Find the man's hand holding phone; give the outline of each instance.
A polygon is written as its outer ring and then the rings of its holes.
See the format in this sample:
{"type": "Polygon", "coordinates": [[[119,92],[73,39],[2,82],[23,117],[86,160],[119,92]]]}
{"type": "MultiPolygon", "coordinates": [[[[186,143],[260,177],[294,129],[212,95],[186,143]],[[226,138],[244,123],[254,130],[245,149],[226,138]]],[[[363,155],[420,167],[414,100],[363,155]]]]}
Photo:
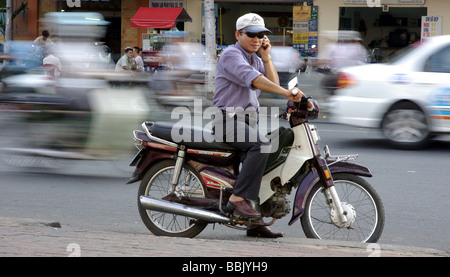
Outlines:
{"type": "Polygon", "coordinates": [[[264,38],[262,40],[260,49],[258,51],[262,58],[265,54],[266,55],[268,56],[270,54],[271,46],[269,38],[266,36],[264,36],[264,38]]]}

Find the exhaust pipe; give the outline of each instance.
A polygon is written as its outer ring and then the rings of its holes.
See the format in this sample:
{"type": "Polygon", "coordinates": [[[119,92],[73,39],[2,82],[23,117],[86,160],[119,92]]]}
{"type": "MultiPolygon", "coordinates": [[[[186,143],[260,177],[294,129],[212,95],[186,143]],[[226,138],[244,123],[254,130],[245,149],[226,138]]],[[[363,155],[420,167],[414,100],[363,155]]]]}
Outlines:
{"type": "Polygon", "coordinates": [[[197,208],[192,207],[177,203],[161,200],[151,198],[144,196],[140,196],[140,202],[143,208],[156,211],[163,212],[200,219],[208,222],[229,223],[230,219],[217,213],[212,212],[197,208]]]}

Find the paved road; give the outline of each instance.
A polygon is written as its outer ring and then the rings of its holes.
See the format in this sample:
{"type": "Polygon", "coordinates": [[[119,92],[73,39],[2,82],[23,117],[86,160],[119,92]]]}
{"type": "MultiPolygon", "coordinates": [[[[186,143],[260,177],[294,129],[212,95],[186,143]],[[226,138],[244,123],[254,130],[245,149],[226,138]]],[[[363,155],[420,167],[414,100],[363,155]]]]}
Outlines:
{"type": "Polygon", "coordinates": [[[71,256],[92,257],[369,257],[373,256],[390,257],[448,257],[449,253],[442,251],[431,249],[380,244],[349,243],[296,238],[262,239],[246,239],[244,245],[238,237],[232,240],[175,238],[159,237],[151,235],[103,231],[67,226],[60,226],[60,222],[52,222],[37,219],[9,218],[2,217],[0,221],[0,257],[67,257],[71,256]]]}
{"type": "MultiPolygon", "coordinates": [[[[61,232],[49,232],[51,236],[73,230],[75,234],[88,238],[92,233],[98,237],[139,236],[139,241],[156,240],[142,225],[136,210],[136,185],[125,185],[129,173],[118,172],[115,166],[104,168],[100,177],[98,173],[98,168],[92,165],[71,168],[70,173],[82,171],[81,175],[26,173],[7,171],[0,169],[2,190],[1,188],[0,217],[19,219],[18,226],[23,226],[20,220],[30,218],[39,218],[34,221],[47,223],[57,221],[62,225],[61,232]]],[[[332,143],[337,154],[352,152],[355,148],[361,155],[358,161],[374,170],[374,177],[372,181],[381,195],[388,213],[385,229],[380,244],[410,245],[421,247],[438,249],[445,253],[449,250],[448,243],[446,213],[448,205],[445,194],[436,194],[436,191],[447,192],[445,184],[437,182],[442,171],[438,166],[445,166],[448,152],[435,148],[420,152],[420,160],[417,152],[405,151],[393,151],[399,155],[391,155],[388,164],[385,158],[386,153],[376,140],[362,137],[348,138],[354,133],[350,132],[341,133],[338,140],[331,142],[327,134],[335,132],[332,125],[322,124],[319,129],[325,143],[332,143]],[[427,189],[430,183],[434,184],[433,189],[427,189]],[[420,202],[412,201],[421,195],[420,202]],[[427,210],[423,207],[435,207],[427,210]]],[[[234,230],[221,226],[210,226],[199,237],[201,243],[224,240],[228,242],[241,244],[254,243],[255,241],[246,237],[243,232],[234,230]]],[[[286,237],[276,241],[276,245],[281,242],[285,242],[289,248],[293,244],[304,246],[304,241],[299,225],[288,227],[281,219],[272,229],[286,232],[286,237]]],[[[30,229],[30,233],[22,235],[40,245],[39,237],[34,236],[36,230],[30,229]]],[[[4,252],[0,251],[0,255],[35,255],[34,252],[4,252]]],[[[357,255],[368,256],[366,244],[359,251],[357,255]]],[[[94,245],[87,242],[80,244],[88,255],[92,255],[85,246],[94,245]]],[[[381,253],[388,254],[387,247],[380,247],[381,253]]],[[[67,253],[53,252],[54,255],[66,255],[67,253]]],[[[254,255],[263,255],[259,248],[254,255]]],[[[330,255],[325,252],[315,254],[325,256],[330,255]]],[[[284,255],[284,252],[272,254],[275,256],[284,255]]],[[[66,237],[63,244],[67,246],[69,243],[66,237]]],[[[120,255],[120,252],[104,255],[120,255]]],[[[30,224],[39,227],[43,224],[30,224]]],[[[300,251],[298,255],[307,255],[300,251]]],[[[0,248],[7,244],[0,243],[0,248]]],[[[124,248],[129,247],[125,241],[124,248]]],[[[15,237],[10,235],[7,240],[15,237]]]]}

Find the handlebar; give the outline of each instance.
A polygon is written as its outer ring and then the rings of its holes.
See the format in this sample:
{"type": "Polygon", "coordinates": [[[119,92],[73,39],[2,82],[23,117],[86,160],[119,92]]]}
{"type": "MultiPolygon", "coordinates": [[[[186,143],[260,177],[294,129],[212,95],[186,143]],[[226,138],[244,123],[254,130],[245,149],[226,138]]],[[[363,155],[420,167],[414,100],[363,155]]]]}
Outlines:
{"type": "MultiPolygon", "coordinates": [[[[293,88],[291,92],[292,94],[292,95],[296,96],[300,91],[296,86],[295,88],[293,88]]],[[[301,102],[304,101],[308,101],[306,100],[311,99],[305,95],[302,95],[301,102]]]]}
{"type": "Polygon", "coordinates": [[[317,101],[316,101],[310,97],[303,95],[300,102],[298,102],[288,101],[287,105],[287,109],[277,116],[280,118],[287,119],[288,119],[288,115],[298,118],[302,118],[315,119],[318,117],[319,111],[319,107],[317,101]]]}

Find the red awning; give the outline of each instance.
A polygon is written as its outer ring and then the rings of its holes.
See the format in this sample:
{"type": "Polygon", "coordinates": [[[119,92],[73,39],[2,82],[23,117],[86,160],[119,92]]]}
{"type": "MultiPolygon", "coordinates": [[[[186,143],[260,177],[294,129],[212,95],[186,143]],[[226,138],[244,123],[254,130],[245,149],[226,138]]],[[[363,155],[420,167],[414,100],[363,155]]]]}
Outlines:
{"type": "Polygon", "coordinates": [[[149,28],[153,28],[170,29],[175,27],[176,22],[188,21],[191,22],[192,20],[184,8],[158,8],[140,7],[136,13],[131,19],[131,26],[134,27],[149,28]]]}

